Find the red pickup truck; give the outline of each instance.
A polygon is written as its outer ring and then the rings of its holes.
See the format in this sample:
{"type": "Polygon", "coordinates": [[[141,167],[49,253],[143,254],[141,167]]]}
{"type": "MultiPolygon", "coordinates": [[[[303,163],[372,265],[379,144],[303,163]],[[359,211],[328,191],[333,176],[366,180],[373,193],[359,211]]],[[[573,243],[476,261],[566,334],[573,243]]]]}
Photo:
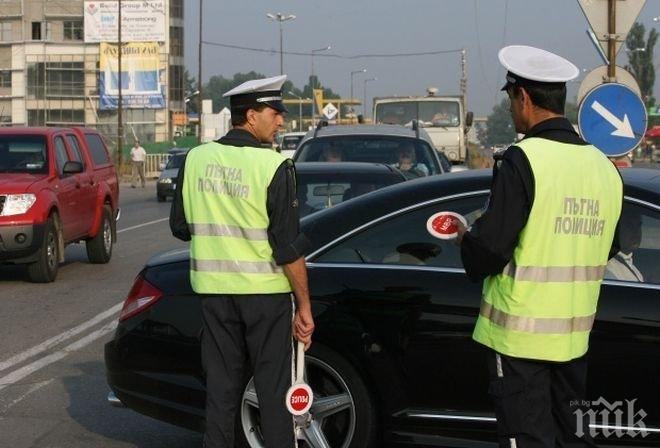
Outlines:
{"type": "Polygon", "coordinates": [[[108,263],[116,238],[116,222],[119,218],[118,197],[119,188],[117,175],[101,135],[94,130],[85,128],[32,128],[10,127],[0,129],[0,263],[26,264],[29,279],[34,282],[51,282],[55,280],[59,263],[64,261],[64,248],[67,244],[84,241],[90,263],[108,263]]]}

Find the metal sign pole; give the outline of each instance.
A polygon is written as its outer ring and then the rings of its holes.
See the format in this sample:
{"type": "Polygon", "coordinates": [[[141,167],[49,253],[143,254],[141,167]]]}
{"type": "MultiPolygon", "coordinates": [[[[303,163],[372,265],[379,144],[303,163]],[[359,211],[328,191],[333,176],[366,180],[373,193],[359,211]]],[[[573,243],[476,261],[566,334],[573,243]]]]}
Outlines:
{"type": "Polygon", "coordinates": [[[617,0],[608,0],[608,72],[608,82],[616,82],[616,42],[617,38],[616,33],[616,4],[617,0]]]}

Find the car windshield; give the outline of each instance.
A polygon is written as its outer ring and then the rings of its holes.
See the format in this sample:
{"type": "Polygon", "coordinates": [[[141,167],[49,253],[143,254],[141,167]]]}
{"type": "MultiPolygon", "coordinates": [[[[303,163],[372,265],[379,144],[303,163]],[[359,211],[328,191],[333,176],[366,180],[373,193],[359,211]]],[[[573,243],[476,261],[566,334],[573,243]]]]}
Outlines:
{"type": "Polygon", "coordinates": [[[170,157],[165,169],[179,169],[181,166],[185,158],[185,154],[178,154],[170,157]]]}
{"type": "Polygon", "coordinates": [[[9,173],[23,173],[46,174],[48,171],[48,159],[45,138],[42,136],[8,136],[0,136],[0,172],[9,173]]]}
{"type": "Polygon", "coordinates": [[[282,141],[281,148],[284,150],[294,150],[296,149],[298,144],[302,138],[304,136],[285,136],[282,141]]]}
{"type": "Polygon", "coordinates": [[[318,174],[302,174],[298,170],[297,175],[297,191],[300,217],[306,216],[315,212],[331,207],[348,200],[404,180],[390,173],[376,174],[366,174],[362,172],[351,174],[346,173],[318,174]]]}
{"type": "Polygon", "coordinates": [[[414,119],[418,119],[423,123],[424,127],[454,127],[459,126],[460,121],[459,108],[459,103],[455,101],[403,101],[379,103],[376,107],[376,122],[387,124],[410,125],[414,119]]]}
{"type": "Polygon", "coordinates": [[[340,162],[345,161],[389,164],[405,173],[408,178],[439,174],[440,170],[433,156],[433,150],[425,141],[408,138],[394,137],[378,135],[347,135],[343,136],[323,137],[309,140],[303,144],[296,158],[296,162],[340,162]]]}

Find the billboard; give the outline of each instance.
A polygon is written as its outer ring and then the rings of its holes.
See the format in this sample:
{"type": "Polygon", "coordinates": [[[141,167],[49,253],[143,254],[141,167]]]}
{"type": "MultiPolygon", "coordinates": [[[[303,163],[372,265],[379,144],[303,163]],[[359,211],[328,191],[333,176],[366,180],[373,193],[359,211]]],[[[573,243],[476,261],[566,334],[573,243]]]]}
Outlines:
{"type": "MultiPolygon", "coordinates": [[[[122,46],[122,68],[121,72],[122,102],[124,108],[146,108],[157,109],[166,107],[161,80],[161,71],[159,65],[159,44],[155,42],[143,42],[141,43],[127,43],[122,46]]],[[[99,82],[100,110],[118,109],[118,91],[120,79],[118,73],[117,44],[100,43],[100,73],[99,82]]]]}
{"type": "MultiPolygon", "coordinates": [[[[143,1],[129,0],[121,1],[122,9],[122,42],[166,42],[166,4],[165,0],[147,0],[143,1]]],[[[84,1],[84,23],[85,43],[118,42],[118,1],[84,1]]]]}

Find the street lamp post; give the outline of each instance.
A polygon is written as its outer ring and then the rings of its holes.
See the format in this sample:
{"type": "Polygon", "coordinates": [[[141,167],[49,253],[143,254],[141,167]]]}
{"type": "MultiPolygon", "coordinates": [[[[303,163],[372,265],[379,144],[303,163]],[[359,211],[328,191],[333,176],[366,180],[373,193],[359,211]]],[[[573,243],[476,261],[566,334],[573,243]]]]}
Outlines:
{"type": "MultiPolygon", "coordinates": [[[[314,99],[314,90],[317,84],[314,77],[314,54],[317,53],[330,50],[332,46],[328,45],[328,46],[322,48],[316,49],[311,50],[311,72],[310,79],[311,95],[314,99]]],[[[315,117],[316,117],[314,100],[312,102],[312,125],[315,125],[315,117]]]]}
{"type": "Polygon", "coordinates": [[[199,118],[198,125],[197,140],[198,144],[202,144],[202,119],[203,97],[202,61],[203,41],[203,0],[199,0],[199,31],[198,54],[198,114],[199,118]]]}
{"type": "Polygon", "coordinates": [[[367,69],[365,68],[363,69],[352,71],[350,73],[350,99],[352,102],[354,95],[353,90],[354,84],[353,80],[353,76],[358,73],[366,73],[367,69]]]}
{"type": "Polygon", "coordinates": [[[369,82],[376,81],[378,80],[378,77],[368,78],[364,80],[363,104],[363,115],[366,120],[367,114],[367,108],[366,110],[367,104],[367,83],[369,82]]]}
{"type": "Polygon", "coordinates": [[[267,13],[266,15],[269,19],[277,21],[279,24],[280,46],[280,75],[284,74],[283,63],[283,28],[282,23],[286,21],[293,20],[297,17],[294,15],[285,15],[281,13],[271,14],[273,13],[267,13]]]}
{"type": "Polygon", "coordinates": [[[302,131],[302,98],[291,91],[288,92],[288,93],[293,96],[299,99],[299,131],[302,131]]]}

